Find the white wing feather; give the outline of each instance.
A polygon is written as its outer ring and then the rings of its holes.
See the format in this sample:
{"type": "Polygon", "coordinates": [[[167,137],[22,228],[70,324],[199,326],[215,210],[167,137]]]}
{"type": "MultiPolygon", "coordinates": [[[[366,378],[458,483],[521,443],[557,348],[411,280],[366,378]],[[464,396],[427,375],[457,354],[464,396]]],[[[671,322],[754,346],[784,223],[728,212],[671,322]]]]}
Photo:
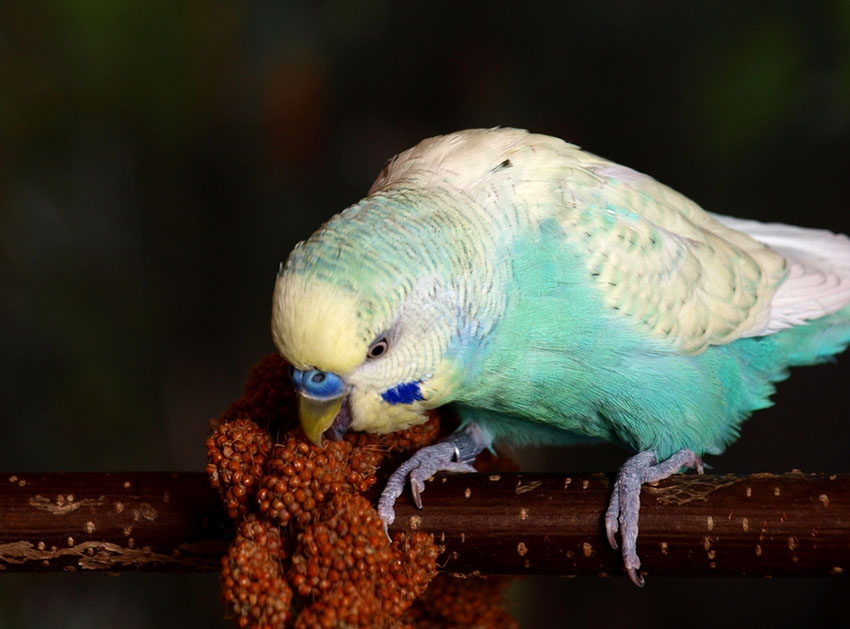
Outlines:
{"type": "Polygon", "coordinates": [[[779,287],[770,303],[770,317],[763,329],[752,331],[751,335],[772,333],[837,311],[850,303],[850,238],[842,234],[835,234],[826,230],[805,228],[777,223],[764,223],[713,214],[714,218],[728,227],[747,234],[756,240],[765,244],[782,255],[788,262],[788,275],[779,287]]]}
{"type": "Polygon", "coordinates": [[[515,129],[476,129],[428,139],[391,159],[370,189],[370,194],[397,186],[447,186],[491,217],[504,214],[502,229],[513,230],[556,218],[570,243],[588,251],[587,271],[600,288],[607,303],[654,337],[668,339],[681,353],[698,354],[711,345],[729,343],[738,338],[770,334],[838,310],[850,303],[850,239],[830,232],[737,219],[708,213],[684,196],[648,176],[596,156],[560,140],[515,129]]]}

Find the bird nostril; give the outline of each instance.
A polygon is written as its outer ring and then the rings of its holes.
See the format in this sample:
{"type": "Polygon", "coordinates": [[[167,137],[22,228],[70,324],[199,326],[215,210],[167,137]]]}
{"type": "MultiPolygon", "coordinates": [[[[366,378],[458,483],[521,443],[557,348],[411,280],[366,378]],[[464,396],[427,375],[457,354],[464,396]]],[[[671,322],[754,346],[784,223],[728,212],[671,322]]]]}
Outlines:
{"type": "Polygon", "coordinates": [[[317,372],[312,375],[310,379],[311,381],[312,382],[317,384],[323,382],[325,379],[325,374],[321,372],[317,372]]]}

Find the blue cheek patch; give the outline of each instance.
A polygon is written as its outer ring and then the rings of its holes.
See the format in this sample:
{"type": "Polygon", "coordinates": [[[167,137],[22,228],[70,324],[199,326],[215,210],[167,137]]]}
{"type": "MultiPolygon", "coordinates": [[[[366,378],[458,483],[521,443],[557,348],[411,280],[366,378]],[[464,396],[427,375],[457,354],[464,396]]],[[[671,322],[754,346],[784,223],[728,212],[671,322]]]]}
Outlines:
{"type": "Polygon", "coordinates": [[[413,382],[403,383],[396,386],[383,392],[381,396],[385,401],[392,405],[399,404],[409,404],[414,401],[423,399],[420,387],[418,380],[413,382]]]}

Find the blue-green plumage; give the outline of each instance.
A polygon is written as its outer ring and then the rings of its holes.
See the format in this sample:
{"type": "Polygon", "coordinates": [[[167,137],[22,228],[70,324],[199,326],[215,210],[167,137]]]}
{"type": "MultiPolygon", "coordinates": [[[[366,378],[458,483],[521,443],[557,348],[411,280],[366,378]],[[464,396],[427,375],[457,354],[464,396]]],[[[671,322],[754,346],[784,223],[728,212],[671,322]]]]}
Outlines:
{"type": "Polygon", "coordinates": [[[728,344],[711,346],[698,355],[683,355],[664,340],[651,337],[611,309],[588,280],[584,255],[559,237],[560,226],[551,222],[516,239],[510,256],[512,279],[506,307],[492,333],[483,338],[464,339],[456,350],[462,363],[471,367],[464,374],[457,398],[458,412],[465,421],[480,421],[497,436],[516,443],[568,443],[575,440],[574,434],[560,435],[550,427],[618,443],[636,451],[652,449],[661,461],[682,448],[716,455],[738,436],[738,425],[754,411],[769,406],[775,383],[787,377],[788,367],[818,363],[843,350],[850,341],[850,308],[771,335],[742,338],[728,344]]]}
{"type": "Polygon", "coordinates": [[[787,377],[789,367],[821,362],[850,344],[850,239],[824,231],[761,223],[712,214],[659,182],[555,139],[510,129],[467,131],[427,140],[390,161],[364,200],[333,218],[291,253],[275,287],[272,328],[277,346],[300,374],[326,373],[337,386],[332,397],[314,395],[308,385],[299,387],[302,425],[312,440],[339,436],[345,428],[387,433],[424,421],[428,409],[452,403],[464,424],[447,442],[419,452],[391,477],[378,508],[386,523],[393,519],[393,505],[408,475],[417,500],[425,478],[439,470],[467,470],[476,453],[499,437],[517,443],[567,444],[589,439],[615,442],[638,453],[621,468],[604,522],[611,544],[621,532],[624,563],[634,583],[641,583],[636,549],[640,485],[690,466],[701,468],[702,453],[719,453],[738,436],[740,423],[754,411],[769,406],[775,383],[787,377]]]}

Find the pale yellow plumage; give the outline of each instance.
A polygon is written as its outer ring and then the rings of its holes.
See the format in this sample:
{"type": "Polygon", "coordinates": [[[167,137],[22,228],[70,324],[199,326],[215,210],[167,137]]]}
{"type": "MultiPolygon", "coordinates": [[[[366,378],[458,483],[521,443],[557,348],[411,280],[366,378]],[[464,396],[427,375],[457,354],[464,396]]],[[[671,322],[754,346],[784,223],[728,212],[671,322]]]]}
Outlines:
{"type": "Polygon", "coordinates": [[[276,287],[273,326],[277,346],[292,363],[302,426],[311,441],[340,438],[346,429],[389,432],[421,422],[427,409],[452,402],[462,428],[444,442],[419,451],[390,478],[378,508],[387,524],[408,475],[415,497],[436,470],[469,471],[472,458],[499,437],[519,443],[569,443],[580,437],[608,440],[639,451],[620,471],[605,521],[610,542],[620,527],[624,563],[633,581],[639,584],[636,539],[641,484],[700,462],[701,453],[718,453],[737,437],[739,424],[755,410],[769,405],[775,383],[787,377],[790,366],[818,363],[847,347],[850,333],[850,238],[823,231],[751,222],[707,213],[693,202],[651,178],[588,153],[558,139],[510,129],[465,131],[427,140],[391,160],[362,202],[333,218],[291,254],[276,287]]]}
{"type": "Polygon", "coordinates": [[[666,339],[681,353],[699,354],[712,344],[721,344],[765,332],[771,321],[771,301],[786,272],[785,258],[746,234],[727,227],[684,196],[648,176],[596,156],[556,138],[511,129],[466,131],[425,141],[391,160],[369,192],[382,191],[412,181],[423,182],[436,179],[453,186],[491,210],[517,212],[516,222],[530,219],[533,224],[555,217],[569,236],[589,253],[588,267],[609,305],[629,316],[652,336],[666,339]],[[494,171],[493,165],[508,159],[512,167],[494,171]]]}
{"type": "Polygon", "coordinates": [[[348,400],[352,416],[351,429],[379,433],[396,431],[425,421],[424,411],[442,405],[453,393],[452,383],[458,380],[453,361],[443,356],[451,335],[444,309],[447,301],[436,296],[433,283],[421,282],[407,297],[404,308],[409,334],[393,347],[393,355],[381,362],[373,363],[364,360],[372,337],[390,326],[391,320],[358,318],[356,314],[364,305],[355,294],[330,283],[315,280],[308,275],[280,275],[276,284],[273,299],[272,322],[273,339],[280,352],[299,369],[314,368],[339,374],[351,388],[348,400]],[[388,371],[398,381],[422,380],[422,400],[402,405],[390,405],[377,394],[384,389],[388,371]]]}
{"type": "MultiPolygon", "coordinates": [[[[423,412],[452,399],[457,357],[445,354],[451,339],[468,332],[456,329],[459,308],[474,337],[484,339],[505,313],[513,273],[510,255],[516,235],[540,232],[548,222],[558,225],[557,240],[580,254],[577,262],[610,311],[676,354],[700,355],[711,345],[724,345],[743,337],[765,335],[835,311],[850,301],[850,272],[831,273],[829,263],[802,249],[794,262],[795,242],[812,242],[814,232],[783,226],[775,235],[768,226],[709,214],[687,198],[647,176],[608,161],[555,138],[509,129],[464,131],[426,140],[393,158],[375,181],[366,199],[336,217],[294,251],[276,285],[272,326],[275,342],[283,355],[301,369],[315,368],[340,375],[350,389],[352,429],[386,433],[424,420],[423,412]],[[422,398],[405,404],[388,403],[380,394],[405,381],[421,384],[422,398]],[[390,343],[391,351],[379,361],[366,361],[366,351],[378,336],[396,327],[400,333],[390,343]],[[781,253],[747,234],[766,229],[773,239],[785,239],[787,230],[797,230],[781,253]]],[[[818,245],[845,257],[848,249],[845,237],[828,234],[818,245]]]]}

